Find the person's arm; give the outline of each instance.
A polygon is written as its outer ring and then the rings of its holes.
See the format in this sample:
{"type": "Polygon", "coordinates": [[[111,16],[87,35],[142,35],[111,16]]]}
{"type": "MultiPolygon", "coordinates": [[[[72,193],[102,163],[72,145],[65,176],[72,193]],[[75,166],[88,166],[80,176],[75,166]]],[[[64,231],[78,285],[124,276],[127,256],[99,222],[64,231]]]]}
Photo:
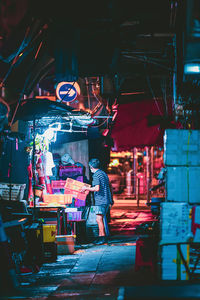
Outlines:
{"type": "Polygon", "coordinates": [[[96,186],[90,187],[83,186],[81,190],[81,192],[89,191],[90,192],[98,192],[99,190],[99,185],[94,185],[96,186]]]}

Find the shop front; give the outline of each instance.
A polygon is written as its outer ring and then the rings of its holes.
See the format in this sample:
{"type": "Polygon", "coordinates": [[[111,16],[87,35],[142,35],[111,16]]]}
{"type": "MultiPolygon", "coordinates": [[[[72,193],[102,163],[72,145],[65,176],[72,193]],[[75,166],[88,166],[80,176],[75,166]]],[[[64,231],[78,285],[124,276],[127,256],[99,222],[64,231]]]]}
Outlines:
{"type": "Polygon", "coordinates": [[[113,192],[120,197],[125,198],[129,197],[133,199],[150,199],[150,197],[164,197],[164,185],[159,186],[160,182],[159,175],[162,170],[164,166],[163,161],[163,148],[158,146],[150,147],[135,147],[130,151],[124,151],[118,152],[113,150],[110,154],[110,163],[108,167],[108,175],[113,188],[113,192]]]}

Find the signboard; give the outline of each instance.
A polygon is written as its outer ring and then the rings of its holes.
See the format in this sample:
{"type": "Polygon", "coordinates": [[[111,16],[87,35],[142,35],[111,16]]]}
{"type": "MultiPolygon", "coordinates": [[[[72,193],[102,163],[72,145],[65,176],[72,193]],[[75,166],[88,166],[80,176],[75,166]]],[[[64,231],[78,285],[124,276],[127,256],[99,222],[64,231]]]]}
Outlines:
{"type": "Polygon", "coordinates": [[[161,240],[160,244],[168,244],[166,243],[174,244],[187,242],[192,235],[191,230],[191,222],[189,218],[189,207],[187,203],[181,202],[166,202],[161,204],[161,214],[160,218],[161,230],[161,240]]]}
{"type": "Polygon", "coordinates": [[[80,88],[77,82],[61,82],[57,85],[56,90],[56,94],[57,98],[63,102],[71,102],[76,99],[77,95],[80,94],[80,88]]]}

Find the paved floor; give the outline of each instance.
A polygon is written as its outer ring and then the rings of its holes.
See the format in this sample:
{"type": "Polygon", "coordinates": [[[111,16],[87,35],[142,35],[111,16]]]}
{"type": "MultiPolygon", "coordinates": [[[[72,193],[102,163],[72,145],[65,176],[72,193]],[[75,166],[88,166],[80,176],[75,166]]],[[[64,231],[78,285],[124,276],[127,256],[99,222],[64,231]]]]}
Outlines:
{"type": "Polygon", "coordinates": [[[135,238],[125,237],[126,238],[112,237],[108,244],[98,246],[90,245],[77,246],[78,249],[71,255],[60,255],[55,263],[45,263],[37,274],[25,274],[19,276],[20,284],[19,292],[9,295],[7,294],[4,299],[105,299],[117,299],[119,292],[120,285],[127,280],[127,274],[134,272],[135,248],[135,238]]]}
{"type": "Polygon", "coordinates": [[[138,224],[153,220],[153,217],[148,209],[130,209],[130,205],[125,209],[115,206],[111,212],[111,236],[107,244],[98,246],[92,245],[77,245],[74,254],[58,256],[57,261],[52,263],[45,263],[37,274],[21,274],[18,276],[20,283],[20,288],[16,291],[9,293],[0,298],[5,300],[10,299],[36,299],[40,300],[69,299],[89,299],[93,300],[104,299],[114,299],[118,300],[131,299],[200,299],[200,287],[199,283],[183,282],[160,282],[154,278],[149,269],[141,269],[135,273],[134,266],[135,263],[136,237],[134,230],[138,224]]]}

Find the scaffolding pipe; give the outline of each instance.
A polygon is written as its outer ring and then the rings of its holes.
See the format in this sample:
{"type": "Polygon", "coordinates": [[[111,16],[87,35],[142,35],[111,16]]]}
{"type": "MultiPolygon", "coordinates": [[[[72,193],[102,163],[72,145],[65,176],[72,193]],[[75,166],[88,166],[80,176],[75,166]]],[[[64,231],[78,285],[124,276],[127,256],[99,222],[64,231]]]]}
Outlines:
{"type": "Polygon", "coordinates": [[[140,180],[138,176],[136,176],[136,198],[138,208],[139,206],[139,200],[140,202],[139,196],[139,192],[140,180]]]}
{"type": "Polygon", "coordinates": [[[133,188],[133,192],[136,196],[136,192],[137,188],[136,189],[137,181],[136,183],[137,179],[136,180],[137,176],[137,149],[138,148],[134,147],[133,152],[133,173],[134,179],[133,188]]]}
{"type": "Polygon", "coordinates": [[[146,162],[146,175],[147,191],[147,203],[150,203],[150,190],[149,192],[150,186],[150,166],[149,151],[149,147],[146,147],[146,159],[147,157],[146,162]]]}
{"type": "Polygon", "coordinates": [[[153,178],[154,174],[154,148],[152,145],[150,152],[150,169],[151,167],[150,171],[151,169],[150,176],[150,184],[152,185],[153,178]]]}

